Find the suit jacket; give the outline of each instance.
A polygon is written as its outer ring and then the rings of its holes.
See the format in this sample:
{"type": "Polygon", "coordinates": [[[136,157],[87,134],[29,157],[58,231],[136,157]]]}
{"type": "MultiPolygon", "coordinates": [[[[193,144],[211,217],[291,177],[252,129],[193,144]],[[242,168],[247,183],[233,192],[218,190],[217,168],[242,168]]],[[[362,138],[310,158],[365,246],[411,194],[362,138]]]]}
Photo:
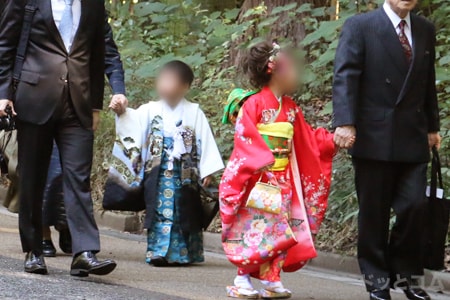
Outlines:
{"type": "Polygon", "coordinates": [[[416,163],[429,161],[428,133],[439,131],[439,115],[435,81],[435,30],[433,25],[424,18],[411,14],[411,23],[413,39],[413,57],[411,65],[407,60],[394,27],[382,8],[371,12],[349,18],[344,25],[336,55],[333,91],[334,126],[355,125],[357,132],[357,140],[350,153],[355,157],[373,160],[416,163]]]}
{"type": "Polygon", "coordinates": [[[114,95],[119,94],[126,94],[125,81],[124,71],[123,66],[118,48],[114,40],[113,35],[112,29],[108,21],[108,16],[106,16],[105,25],[105,42],[106,46],[105,51],[105,73],[109,80],[110,85],[114,95]]]}
{"type": "Polygon", "coordinates": [[[20,81],[15,92],[13,88],[12,76],[17,46],[22,26],[26,0],[6,0],[3,15],[0,21],[0,99],[9,99],[13,101],[20,120],[36,124],[44,124],[51,118],[57,105],[62,99],[68,90],[75,111],[82,125],[86,127],[92,127],[92,109],[102,109],[104,88],[105,54],[105,9],[103,0],[81,1],[81,20],[71,50],[67,52],[53,18],[50,0],[37,0],[38,9],[34,17],[26,56],[20,81]]]}

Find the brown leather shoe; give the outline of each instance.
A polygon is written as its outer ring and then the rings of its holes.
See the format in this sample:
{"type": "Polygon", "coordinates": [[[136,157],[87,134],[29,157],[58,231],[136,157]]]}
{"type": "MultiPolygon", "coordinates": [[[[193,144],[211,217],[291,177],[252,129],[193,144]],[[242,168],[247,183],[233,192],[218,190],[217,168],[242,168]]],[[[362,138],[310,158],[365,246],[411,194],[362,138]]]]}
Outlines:
{"type": "Polygon", "coordinates": [[[78,277],[86,277],[90,274],[99,275],[106,275],[112,272],[116,268],[117,264],[112,260],[107,260],[99,261],[94,253],[90,251],[86,251],[88,252],[83,252],[74,257],[71,267],[70,275],[78,277]]]}

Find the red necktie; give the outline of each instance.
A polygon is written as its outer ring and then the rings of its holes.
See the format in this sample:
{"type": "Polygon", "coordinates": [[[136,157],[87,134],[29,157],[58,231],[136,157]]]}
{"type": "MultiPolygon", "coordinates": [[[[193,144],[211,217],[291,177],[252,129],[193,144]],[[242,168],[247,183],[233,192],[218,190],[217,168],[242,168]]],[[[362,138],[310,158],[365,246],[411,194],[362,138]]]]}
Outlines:
{"type": "Polygon", "coordinates": [[[399,35],[399,39],[402,46],[404,52],[406,56],[409,63],[411,62],[412,58],[412,48],[410,43],[405,33],[405,26],[407,26],[407,24],[405,20],[401,20],[400,24],[399,25],[400,32],[399,35]]]}

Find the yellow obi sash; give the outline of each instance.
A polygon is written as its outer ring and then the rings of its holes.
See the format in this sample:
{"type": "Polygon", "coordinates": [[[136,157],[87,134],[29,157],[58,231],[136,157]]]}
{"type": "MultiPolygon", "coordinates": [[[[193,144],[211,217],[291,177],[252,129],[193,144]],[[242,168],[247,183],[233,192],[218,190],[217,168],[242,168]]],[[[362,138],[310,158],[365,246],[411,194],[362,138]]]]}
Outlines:
{"type": "Polygon", "coordinates": [[[294,128],[292,124],[288,122],[275,122],[268,124],[258,124],[257,128],[259,132],[270,149],[274,155],[275,159],[275,163],[270,170],[275,171],[281,171],[285,170],[289,163],[289,156],[291,152],[292,146],[292,140],[294,133],[294,128]]]}

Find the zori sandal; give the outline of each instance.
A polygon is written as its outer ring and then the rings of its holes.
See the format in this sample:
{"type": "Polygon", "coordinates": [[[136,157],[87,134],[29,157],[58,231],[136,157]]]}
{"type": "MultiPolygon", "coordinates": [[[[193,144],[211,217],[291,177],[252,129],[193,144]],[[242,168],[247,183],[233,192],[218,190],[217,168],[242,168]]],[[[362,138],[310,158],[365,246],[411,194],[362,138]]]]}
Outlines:
{"type": "Polygon", "coordinates": [[[258,299],[261,297],[260,296],[259,292],[254,289],[240,288],[236,286],[229,286],[225,289],[227,289],[227,296],[231,298],[248,299],[258,299]]]}
{"type": "Polygon", "coordinates": [[[264,299],[287,299],[291,298],[292,294],[292,292],[284,287],[281,282],[275,282],[261,281],[264,287],[264,289],[260,291],[261,298],[264,299]]]}

